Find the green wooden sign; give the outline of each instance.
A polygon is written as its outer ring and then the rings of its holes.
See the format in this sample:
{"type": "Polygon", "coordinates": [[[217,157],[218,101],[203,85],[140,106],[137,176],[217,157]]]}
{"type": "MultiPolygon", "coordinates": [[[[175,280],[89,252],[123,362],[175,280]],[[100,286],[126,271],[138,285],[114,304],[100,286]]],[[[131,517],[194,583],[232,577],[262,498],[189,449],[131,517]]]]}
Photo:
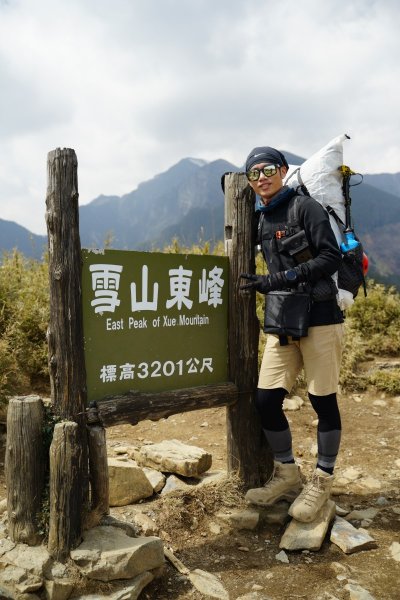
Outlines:
{"type": "Polygon", "coordinates": [[[87,375],[88,401],[136,390],[153,392],[220,383],[228,380],[228,257],[186,255],[110,250],[83,250],[82,289],[86,371],[87,375]]]}

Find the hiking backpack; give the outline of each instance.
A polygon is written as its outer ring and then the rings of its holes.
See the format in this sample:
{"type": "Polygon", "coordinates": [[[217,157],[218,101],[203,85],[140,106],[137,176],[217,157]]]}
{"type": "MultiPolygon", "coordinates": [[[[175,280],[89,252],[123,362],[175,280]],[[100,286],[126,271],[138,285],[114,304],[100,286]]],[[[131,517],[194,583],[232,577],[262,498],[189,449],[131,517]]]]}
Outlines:
{"type": "Polygon", "coordinates": [[[352,225],[350,208],[351,200],[349,192],[351,175],[357,175],[343,164],[343,142],[350,137],[345,134],[335,138],[308,159],[299,167],[290,167],[284,183],[294,188],[300,193],[313,197],[327,210],[333,230],[342,253],[342,262],[337,273],[332,276],[338,289],[338,304],[342,310],[350,307],[362,285],[366,296],[365,270],[366,258],[364,253],[362,243],[356,235],[352,225]]]}

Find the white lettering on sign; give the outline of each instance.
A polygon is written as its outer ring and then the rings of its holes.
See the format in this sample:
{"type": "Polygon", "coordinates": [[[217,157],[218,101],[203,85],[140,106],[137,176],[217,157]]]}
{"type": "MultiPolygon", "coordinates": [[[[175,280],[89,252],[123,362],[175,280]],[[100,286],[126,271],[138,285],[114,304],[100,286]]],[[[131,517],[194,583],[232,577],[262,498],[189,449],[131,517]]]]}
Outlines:
{"type": "Polygon", "coordinates": [[[145,362],[141,362],[136,365],[128,362],[118,366],[114,364],[112,365],[103,365],[100,370],[100,380],[104,383],[109,383],[118,380],[132,380],[136,378],[141,379],[163,377],[170,377],[174,375],[180,376],[189,374],[204,373],[207,369],[211,374],[213,371],[213,357],[205,357],[200,359],[195,356],[185,361],[181,359],[177,361],[167,360],[163,362],[156,360],[149,363],[145,362]]]}
{"type": "Polygon", "coordinates": [[[104,365],[101,369],[100,374],[100,378],[104,383],[116,381],[117,376],[116,371],[117,373],[117,366],[115,365],[104,365]]]}
{"type": "Polygon", "coordinates": [[[131,308],[133,312],[140,310],[150,310],[154,311],[157,310],[158,302],[158,294],[159,284],[154,282],[153,289],[153,296],[152,301],[148,299],[149,292],[148,291],[148,266],[143,264],[142,271],[142,300],[139,302],[137,299],[137,288],[136,283],[132,282],[131,285],[131,308]]]}
{"type": "MultiPolygon", "coordinates": [[[[95,298],[90,302],[96,313],[115,312],[116,307],[120,306],[121,301],[118,297],[121,274],[124,266],[102,263],[89,265],[92,276],[92,288],[95,298]]],[[[175,307],[180,311],[184,307],[189,310],[193,307],[193,301],[190,296],[193,271],[186,269],[181,265],[177,268],[169,270],[169,297],[166,302],[166,309],[175,307]]],[[[140,284],[134,281],[130,282],[131,308],[132,313],[139,311],[158,311],[159,283],[155,281],[150,287],[149,282],[149,267],[143,264],[140,284]],[[139,298],[138,289],[141,289],[141,298],[139,298]]],[[[222,296],[222,289],[224,285],[223,272],[222,268],[215,266],[209,271],[202,269],[201,279],[198,280],[198,303],[205,303],[215,308],[223,303],[222,296]]],[[[122,319],[120,325],[109,325],[107,320],[106,330],[124,329],[122,319]]],[[[170,322],[164,321],[164,326],[173,326],[170,322]]],[[[181,321],[179,324],[188,324],[181,321]]],[[[135,327],[129,324],[129,328],[135,327]]]]}
{"type": "Polygon", "coordinates": [[[178,269],[173,269],[169,270],[170,280],[170,293],[172,298],[166,301],[166,308],[170,308],[176,304],[178,309],[181,310],[183,304],[189,309],[191,309],[193,302],[188,297],[190,289],[192,270],[185,270],[181,264],[178,269]]]}
{"type": "Polygon", "coordinates": [[[123,267],[119,265],[101,264],[94,264],[89,267],[92,274],[92,290],[94,291],[95,299],[91,301],[91,305],[95,308],[95,313],[110,312],[115,312],[115,307],[120,305],[120,301],[118,298],[118,294],[120,279],[120,274],[122,271],[123,267]]]}
{"type": "Polygon", "coordinates": [[[222,288],[224,284],[224,281],[221,276],[224,270],[215,266],[209,273],[207,278],[206,269],[202,269],[202,278],[199,282],[199,303],[206,302],[215,307],[223,302],[221,296],[222,288]]]}

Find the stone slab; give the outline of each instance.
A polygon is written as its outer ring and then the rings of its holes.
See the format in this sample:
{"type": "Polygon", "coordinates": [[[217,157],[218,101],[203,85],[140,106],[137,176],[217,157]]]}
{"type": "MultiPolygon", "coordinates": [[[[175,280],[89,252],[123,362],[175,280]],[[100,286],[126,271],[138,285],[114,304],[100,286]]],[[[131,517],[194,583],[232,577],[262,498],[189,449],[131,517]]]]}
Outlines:
{"type": "Polygon", "coordinates": [[[335,503],[330,499],[324,506],[318,514],[316,519],[310,523],[302,523],[292,518],[281,539],[279,547],[288,550],[309,550],[316,551],[320,549],[324,540],[330,523],[335,517],[336,510],[335,503]]]}
{"type": "Polygon", "coordinates": [[[154,492],[152,485],[141,468],[133,461],[129,459],[121,461],[115,458],[108,458],[109,482],[109,500],[110,506],[125,506],[136,502],[139,500],[152,496],[154,492]]]}
{"type": "Polygon", "coordinates": [[[201,474],[210,469],[212,462],[212,456],[201,448],[185,444],[177,440],[173,439],[171,440],[165,440],[156,444],[145,445],[135,452],[134,456],[139,465],[156,469],[160,471],[178,474],[187,477],[199,477],[201,474]]]}
{"type": "Polygon", "coordinates": [[[101,526],[88,530],[84,535],[84,540],[78,548],[71,551],[71,557],[83,574],[89,578],[104,581],[112,581],[118,579],[130,579],[144,572],[159,568],[164,564],[164,556],[163,545],[160,539],[156,537],[147,537],[133,538],[126,535],[121,529],[110,526],[101,526]]]}
{"type": "Polygon", "coordinates": [[[365,531],[360,529],[357,529],[344,519],[340,517],[336,517],[331,533],[330,540],[340,548],[347,554],[350,554],[359,551],[372,549],[377,547],[376,541],[365,531]]]}

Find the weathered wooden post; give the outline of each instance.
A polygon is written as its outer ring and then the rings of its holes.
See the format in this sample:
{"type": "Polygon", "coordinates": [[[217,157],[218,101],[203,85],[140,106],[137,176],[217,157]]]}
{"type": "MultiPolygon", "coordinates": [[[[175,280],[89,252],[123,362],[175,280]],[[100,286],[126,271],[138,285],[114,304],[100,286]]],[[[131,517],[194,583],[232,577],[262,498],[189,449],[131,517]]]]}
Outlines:
{"type": "MultiPolygon", "coordinates": [[[[71,447],[54,455],[53,468],[57,471],[65,471],[65,478],[61,483],[65,488],[62,494],[51,485],[50,489],[50,502],[51,510],[49,539],[54,540],[51,545],[51,553],[59,559],[67,555],[70,549],[80,542],[84,515],[83,511],[88,499],[88,460],[85,412],[86,396],[86,379],[84,353],[81,283],[81,250],[79,234],[77,159],[73,149],[57,149],[48,153],[48,185],[46,203],[46,218],[48,234],[50,301],[50,319],[48,331],[49,361],[52,403],[54,412],[62,419],[76,423],[78,428],[70,436],[63,427],[64,443],[71,447]],[[63,507],[51,496],[57,494],[62,499],[63,507]],[[69,515],[69,523],[63,518],[62,511],[69,515]],[[80,452],[76,452],[75,445],[80,445],[80,452]],[[57,460],[62,462],[58,465],[54,464],[57,460]],[[77,502],[80,509],[76,509],[77,502]]],[[[50,481],[56,481],[50,473],[50,481]]]]}
{"type": "Polygon", "coordinates": [[[7,419],[7,440],[5,465],[7,493],[7,507],[9,523],[9,533],[12,541],[35,545],[40,542],[41,537],[38,531],[37,518],[41,506],[44,478],[43,444],[42,440],[43,408],[42,400],[37,396],[25,396],[11,399],[8,406],[7,419]]]}
{"type": "Polygon", "coordinates": [[[48,550],[51,556],[61,560],[66,557],[69,551],[79,539],[76,525],[82,522],[82,501],[80,485],[80,479],[75,475],[81,470],[82,460],[82,445],[80,441],[79,425],[73,421],[64,421],[55,425],[53,437],[50,449],[50,512],[49,529],[48,550]]]}
{"type": "Polygon", "coordinates": [[[258,371],[258,353],[259,323],[256,313],[255,292],[239,291],[239,277],[241,273],[255,273],[254,249],[255,245],[254,194],[248,184],[244,174],[234,173],[225,176],[225,240],[226,252],[229,258],[230,280],[229,309],[229,342],[230,380],[236,384],[239,392],[239,400],[233,405],[227,407],[227,424],[228,470],[237,472],[247,487],[255,487],[264,483],[272,470],[272,459],[264,438],[254,404],[254,398],[257,385],[258,371]]]}
{"type": "Polygon", "coordinates": [[[105,428],[98,424],[88,427],[89,461],[90,482],[91,492],[91,511],[88,515],[85,527],[89,528],[97,526],[103,516],[109,514],[109,475],[108,466],[105,428]]]}

